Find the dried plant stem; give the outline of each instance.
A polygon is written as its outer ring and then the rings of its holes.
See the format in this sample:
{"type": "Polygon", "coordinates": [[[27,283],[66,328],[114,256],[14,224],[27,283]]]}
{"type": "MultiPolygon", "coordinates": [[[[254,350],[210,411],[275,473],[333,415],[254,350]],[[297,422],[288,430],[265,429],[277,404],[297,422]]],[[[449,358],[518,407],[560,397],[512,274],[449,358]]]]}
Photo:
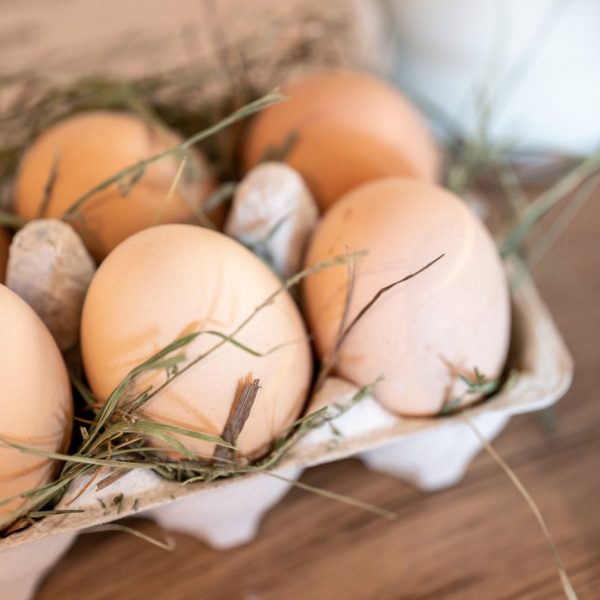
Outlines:
{"type": "Polygon", "coordinates": [[[175,175],[165,198],[155,218],[154,225],[160,224],[180,182],[182,175],[188,160],[188,156],[184,155],[181,160],[175,175]]]}
{"type": "Polygon", "coordinates": [[[396,514],[392,512],[372,504],[364,502],[348,496],[342,495],[307,484],[303,482],[288,478],[272,471],[266,471],[252,467],[249,467],[250,470],[256,470],[276,479],[289,483],[298,488],[315,494],[371,513],[391,521],[396,520],[396,514]]]}
{"type": "Polygon", "coordinates": [[[336,344],[338,348],[341,346],[349,334],[364,316],[379,299],[379,298],[399,285],[408,281],[419,275],[431,267],[445,256],[445,254],[441,254],[421,268],[397,281],[390,284],[380,289],[374,296],[359,312],[350,323],[336,344]]]}
{"type": "Polygon", "coordinates": [[[584,183],[581,187],[574,195],[562,212],[550,226],[548,230],[540,241],[533,244],[533,247],[529,250],[527,258],[527,263],[530,268],[534,267],[543,257],[554,244],[598,188],[600,183],[596,177],[584,183]]]}
{"type": "Polygon", "coordinates": [[[18,450],[23,453],[58,461],[88,465],[93,465],[117,468],[133,469],[140,468],[152,468],[151,464],[128,461],[120,461],[88,456],[74,455],[68,455],[60,453],[44,451],[11,442],[4,438],[0,438],[0,443],[18,450]]]}
{"type": "Polygon", "coordinates": [[[47,510],[31,511],[27,516],[32,519],[36,519],[41,518],[48,516],[54,515],[75,514],[80,514],[86,512],[81,509],[59,509],[57,510],[47,510]]]}
{"type": "MultiPolygon", "coordinates": [[[[382,296],[396,287],[412,279],[427,270],[444,257],[445,255],[441,254],[421,268],[394,282],[378,290],[375,294],[360,310],[345,329],[338,337],[332,353],[323,360],[319,374],[315,386],[315,390],[319,390],[334,367],[341,347],[348,336],[365,315],[376,303],[382,296]]],[[[355,276],[353,268],[350,273],[353,278],[355,276]]],[[[345,308],[344,315],[347,315],[349,309],[345,308]]],[[[347,294],[347,302],[351,295],[347,294]]]]}
{"type": "Polygon", "coordinates": [[[504,256],[519,250],[532,229],[543,216],[596,172],[600,169],[600,151],[585,160],[565,176],[561,180],[531,203],[527,207],[523,212],[516,225],[508,235],[502,245],[501,250],[504,256]]]}
{"type": "Polygon", "coordinates": [[[473,141],[466,141],[461,142],[460,154],[458,159],[451,163],[447,171],[445,182],[445,186],[458,195],[464,194],[476,180],[480,171],[490,164],[496,163],[507,154],[508,150],[504,148],[495,148],[491,146],[486,137],[486,133],[481,133],[480,138],[473,141]]]}
{"type": "Polygon", "coordinates": [[[122,532],[126,533],[167,551],[173,551],[176,547],[175,539],[169,535],[165,541],[161,541],[138,530],[120,523],[107,523],[83,530],[79,533],[87,534],[109,532],[122,532]]]}
{"type": "Polygon", "coordinates": [[[529,506],[534,515],[553,554],[559,576],[565,595],[568,600],[577,600],[577,596],[573,588],[546,523],[537,505],[523,484],[515,473],[482,434],[470,418],[464,414],[460,414],[462,419],[475,435],[491,457],[503,470],[529,506]]]}
{"type": "Polygon", "coordinates": [[[237,188],[238,184],[237,182],[230,181],[221,184],[209,197],[201,209],[205,212],[209,213],[218,208],[224,203],[232,198],[237,188]]]}
{"type": "Polygon", "coordinates": [[[500,183],[512,208],[513,212],[518,215],[528,206],[529,202],[526,194],[517,175],[511,165],[507,164],[498,164],[496,169],[500,183]]]}
{"type": "Polygon", "coordinates": [[[139,179],[146,168],[152,164],[169,156],[173,156],[184,152],[200,142],[239,121],[281,101],[282,97],[276,90],[258,99],[249,103],[234,112],[214,125],[193,135],[177,146],[159,153],[123,169],[95,186],[72,203],[63,215],[64,219],[72,218],[82,207],[86,202],[99,192],[130,177],[134,180],[139,179]]]}
{"type": "MultiPolygon", "coordinates": [[[[221,435],[221,439],[235,446],[237,439],[241,432],[250,414],[260,387],[259,378],[243,384],[235,401],[228,419],[221,435]]],[[[214,456],[217,460],[221,458],[232,459],[235,457],[235,450],[219,446],[215,446],[214,456]]]]}
{"type": "MultiPolygon", "coordinates": [[[[342,337],[346,328],[349,316],[349,314],[355,288],[356,278],[356,261],[350,261],[347,266],[347,275],[346,296],[337,334],[336,338],[338,341],[337,345],[339,346],[339,341],[342,337]]],[[[346,252],[350,249],[346,246],[346,252]]]]}
{"type": "MultiPolygon", "coordinates": [[[[101,467],[96,470],[85,484],[81,488],[73,498],[72,497],[66,505],[69,506],[81,497],[93,484],[96,480],[102,473],[104,471],[104,467],[101,467]]],[[[117,473],[121,473],[123,471],[117,471],[117,473]]]]}
{"type": "Polygon", "coordinates": [[[13,229],[19,229],[27,224],[27,220],[20,216],[11,212],[0,210],[0,225],[3,225],[13,229]]]}

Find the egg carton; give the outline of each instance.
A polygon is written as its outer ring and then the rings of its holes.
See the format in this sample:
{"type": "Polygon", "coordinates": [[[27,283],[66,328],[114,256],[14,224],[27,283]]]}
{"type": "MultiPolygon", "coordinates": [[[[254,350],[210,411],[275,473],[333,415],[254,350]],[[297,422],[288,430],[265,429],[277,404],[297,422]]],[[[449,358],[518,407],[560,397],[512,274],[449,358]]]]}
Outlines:
{"type": "MultiPolygon", "coordinates": [[[[404,480],[424,491],[435,491],[457,483],[483,445],[464,421],[465,415],[487,440],[493,439],[514,415],[540,410],[554,404],[569,388],[573,371],[572,359],[549,313],[528,274],[520,265],[511,264],[511,277],[518,280],[512,292],[513,321],[509,367],[516,376],[494,397],[457,415],[437,418],[401,418],[388,412],[368,396],[335,420],[335,428],[328,424],[312,431],[290,450],[271,474],[250,474],[224,480],[187,486],[167,481],[149,471],[133,471],[98,492],[93,484],[86,488],[89,475],[73,482],[58,508],[81,510],[85,512],[50,516],[23,531],[11,535],[0,541],[0,596],[4,600],[28,600],[42,577],[63,554],[80,531],[124,517],[141,514],[154,520],[167,529],[193,535],[214,547],[224,549],[252,541],[264,514],[284,496],[307,467],[354,456],[360,458],[369,468],[404,480]]],[[[334,402],[342,403],[354,395],[356,388],[342,379],[330,378],[310,404],[309,411],[334,402]]]]}

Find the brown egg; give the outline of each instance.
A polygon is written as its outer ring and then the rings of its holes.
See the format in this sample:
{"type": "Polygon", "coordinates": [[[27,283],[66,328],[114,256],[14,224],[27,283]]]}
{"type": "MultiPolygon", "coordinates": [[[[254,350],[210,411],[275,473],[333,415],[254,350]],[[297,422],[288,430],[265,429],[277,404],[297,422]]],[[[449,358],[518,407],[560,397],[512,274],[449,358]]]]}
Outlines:
{"type": "MultiPolygon", "coordinates": [[[[49,452],[64,452],[68,446],[72,425],[73,411],[70,382],[62,357],[50,333],[30,307],[14,293],[0,284],[0,429],[0,438],[49,452]]],[[[0,501],[50,482],[56,471],[56,462],[45,458],[23,453],[16,449],[7,447],[0,443],[0,501]]],[[[25,499],[17,499],[0,506],[0,527],[6,525],[11,513],[24,503],[25,499]]]]}
{"type": "MultiPolygon", "coordinates": [[[[207,351],[222,340],[208,331],[231,335],[256,308],[281,286],[280,281],[264,263],[239,243],[220,233],[190,225],[164,225],[143,231],[125,241],[104,261],[93,280],[84,305],[81,342],[85,368],[92,390],[104,401],[130,370],[184,334],[205,331],[185,349],[187,362],[207,351]]],[[[238,441],[239,452],[247,456],[259,454],[294,421],[302,409],[310,383],[312,365],[309,345],[301,316],[289,293],[284,292],[248,322],[235,336],[238,341],[264,355],[256,356],[229,342],[172,381],[140,411],[146,418],[215,435],[221,435],[241,385],[247,380],[259,379],[261,388],[238,441]]],[[[181,436],[180,441],[194,451],[210,455],[214,448],[207,442],[181,436]]],[[[164,381],[164,371],[138,378],[135,389],[141,390],[164,381]]]]}
{"type": "MultiPolygon", "coordinates": [[[[28,219],[39,217],[62,217],[75,201],[98,184],[125,168],[177,145],[182,140],[175,132],[127,113],[104,111],[94,111],[75,115],[52,126],[39,136],[25,154],[19,167],[15,187],[15,206],[18,213],[28,219]]],[[[101,260],[117,245],[132,234],[158,223],[184,222],[192,218],[194,208],[200,208],[214,187],[214,182],[201,155],[195,151],[190,151],[185,169],[176,191],[167,205],[168,193],[177,172],[179,161],[171,156],[149,165],[138,181],[125,180],[93,195],[70,221],[82,237],[88,249],[97,260],[101,260]]]]}
{"type": "MultiPolygon", "coordinates": [[[[312,238],[307,259],[307,266],[346,251],[366,251],[366,255],[358,257],[345,328],[381,289],[418,270],[440,255],[445,256],[423,273],[383,294],[351,331],[342,344],[335,364],[337,373],[359,386],[372,383],[381,375],[384,380],[376,386],[374,395],[385,407],[400,415],[434,415],[445,406],[463,404],[477,400],[478,394],[465,394],[467,388],[458,375],[474,378],[476,369],[490,380],[501,375],[507,354],[510,326],[510,309],[508,288],[502,264],[493,241],[485,228],[458,197],[432,184],[406,178],[389,178],[363,185],[345,196],[325,215],[312,238]]],[[[336,343],[347,300],[348,267],[340,266],[322,271],[306,279],[303,291],[306,311],[318,352],[323,357],[330,356],[336,343]]]]}
{"type": "Polygon", "coordinates": [[[7,230],[0,226],[0,284],[5,282],[6,272],[6,266],[7,268],[9,250],[11,238],[7,230]]]}
{"type": "Polygon", "coordinates": [[[356,185],[386,176],[405,175],[434,182],[439,177],[440,153],[423,120],[416,110],[402,94],[381,80],[364,73],[340,70],[322,72],[306,77],[281,92],[289,99],[260,113],[251,127],[244,149],[245,168],[250,168],[292,142],[292,146],[285,160],[302,174],[323,211],[356,185]]]}

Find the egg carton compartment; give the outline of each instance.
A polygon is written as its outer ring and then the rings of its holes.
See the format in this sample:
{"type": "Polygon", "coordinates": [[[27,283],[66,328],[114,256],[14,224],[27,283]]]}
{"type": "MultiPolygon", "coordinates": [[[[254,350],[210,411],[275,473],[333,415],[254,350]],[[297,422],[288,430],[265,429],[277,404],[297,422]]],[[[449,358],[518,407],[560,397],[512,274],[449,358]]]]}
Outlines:
{"type": "MultiPolygon", "coordinates": [[[[168,481],[149,471],[133,471],[99,492],[93,484],[86,488],[89,475],[74,481],[58,507],[85,512],[50,516],[25,530],[0,540],[0,586],[5,600],[25,600],[31,597],[38,581],[66,550],[79,531],[124,517],[143,513],[166,528],[191,534],[216,548],[226,548],[251,541],[256,534],[262,516],[282,498],[307,467],[357,455],[370,468],[402,479],[424,490],[432,491],[458,483],[482,445],[464,421],[467,417],[487,440],[492,440],[514,415],[541,410],[557,402],[570,386],[573,370],[572,359],[531,278],[520,264],[512,263],[508,271],[516,284],[512,292],[513,315],[512,340],[508,368],[514,374],[513,381],[493,397],[458,414],[435,418],[403,418],[390,414],[369,396],[335,420],[335,429],[328,424],[312,431],[290,450],[270,474],[259,473],[186,486],[168,481]]],[[[339,378],[330,378],[309,407],[309,411],[334,402],[341,403],[354,395],[355,387],[339,378]]]]}

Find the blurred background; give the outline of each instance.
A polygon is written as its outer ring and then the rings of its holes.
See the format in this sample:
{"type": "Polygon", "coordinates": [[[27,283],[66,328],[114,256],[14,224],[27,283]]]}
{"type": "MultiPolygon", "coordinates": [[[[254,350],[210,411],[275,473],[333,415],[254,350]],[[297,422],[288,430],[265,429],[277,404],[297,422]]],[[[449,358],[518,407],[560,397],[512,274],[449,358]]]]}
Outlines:
{"type": "MultiPolygon", "coordinates": [[[[215,104],[243,92],[244,85],[263,92],[323,66],[352,66],[377,71],[398,86],[422,108],[440,138],[453,147],[470,142],[492,150],[519,168],[524,180],[544,166],[547,178],[533,178],[537,186],[549,185],[565,167],[600,150],[600,3],[595,0],[330,0],[321,3],[310,0],[176,0],[166,3],[137,0],[0,0],[0,77],[25,72],[40,73],[59,82],[100,73],[136,78],[162,73],[196,74],[185,102],[215,104]]],[[[310,597],[323,598],[562,598],[550,552],[527,506],[498,467],[485,453],[477,458],[464,481],[454,488],[431,495],[418,492],[397,480],[369,471],[360,462],[349,460],[308,470],[302,478],[310,484],[383,506],[399,515],[394,524],[296,489],[266,517],[258,537],[251,545],[224,552],[213,551],[191,537],[176,535],[177,549],[170,554],[119,533],[82,536],[41,587],[39,600],[85,598],[241,598],[249,600],[310,597]]],[[[600,494],[600,405],[595,399],[600,383],[597,354],[600,256],[598,249],[600,194],[597,189],[569,218],[570,224],[535,272],[539,286],[575,357],[576,383],[554,412],[515,418],[495,443],[499,452],[524,480],[546,518],[580,598],[595,598],[600,584],[600,519],[596,500],[600,494]]],[[[135,521],[135,526],[159,537],[161,532],[151,522],[135,521]]]]}
{"type": "MultiPolygon", "coordinates": [[[[326,3],[303,0],[241,2],[237,0],[175,0],[166,11],[162,3],[144,3],[139,0],[95,2],[91,0],[60,0],[53,2],[2,0],[0,30],[3,71],[33,71],[59,77],[106,72],[133,77],[199,64],[229,71],[243,70],[250,82],[261,87],[280,85],[304,70],[326,65],[353,65],[376,70],[393,80],[435,120],[441,131],[473,136],[481,134],[482,119],[490,119],[486,132],[495,142],[516,150],[563,154],[585,154],[597,149],[600,137],[597,108],[600,103],[600,79],[598,75],[600,6],[593,0],[532,0],[524,4],[516,0],[332,0],[326,3]]],[[[221,77],[221,85],[227,86],[227,77],[221,77]]]]}

